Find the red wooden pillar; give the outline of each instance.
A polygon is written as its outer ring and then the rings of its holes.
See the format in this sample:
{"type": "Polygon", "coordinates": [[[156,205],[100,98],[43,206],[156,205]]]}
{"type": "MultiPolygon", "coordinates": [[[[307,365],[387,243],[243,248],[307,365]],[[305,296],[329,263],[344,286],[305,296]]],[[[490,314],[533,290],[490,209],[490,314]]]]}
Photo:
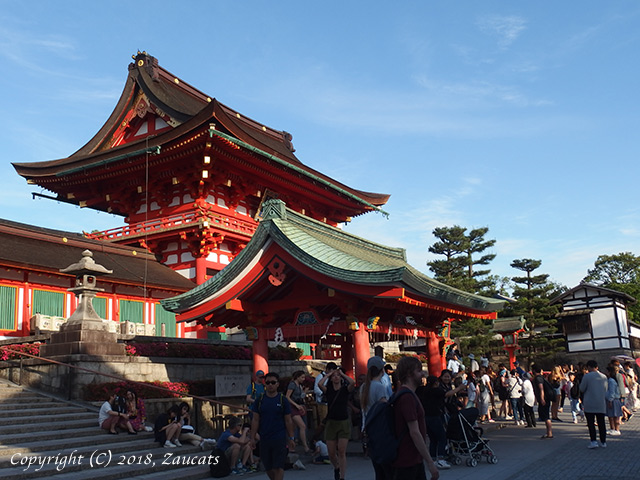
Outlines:
{"type": "Polygon", "coordinates": [[[355,379],[354,372],[353,364],[354,366],[353,343],[353,335],[350,333],[346,333],[342,335],[341,354],[341,364],[344,370],[345,374],[355,379]]]}
{"type": "Polygon", "coordinates": [[[371,355],[370,350],[369,334],[364,324],[361,323],[359,329],[355,331],[353,336],[355,347],[355,371],[356,377],[362,374],[367,375],[367,362],[371,355]]]}
{"type": "Polygon", "coordinates": [[[440,352],[440,341],[438,335],[433,331],[429,331],[427,334],[427,345],[428,367],[428,371],[429,375],[439,376],[443,368],[442,363],[440,352]]]}
{"type": "Polygon", "coordinates": [[[258,332],[258,339],[253,341],[252,355],[253,357],[253,374],[259,370],[263,370],[266,374],[269,370],[268,363],[268,345],[267,330],[264,328],[257,328],[258,332]]]}
{"type": "Polygon", "coordinates": [[[196,270],[195,281],[198,286],[206,282],[206,271],[207,270],[206,263],[206,256],[198,256],[195,260],[195,268],[196,270]]]}
{"type": "Polygon", "coordinates": [[[514,363],[516,359],[515,351],[517,348],[516,344],[511,346],[506,346],[503,348],[507,351],[509,358],[509,365],[510,365],[509,369],[511,370],[515,368],[514,363]]]}

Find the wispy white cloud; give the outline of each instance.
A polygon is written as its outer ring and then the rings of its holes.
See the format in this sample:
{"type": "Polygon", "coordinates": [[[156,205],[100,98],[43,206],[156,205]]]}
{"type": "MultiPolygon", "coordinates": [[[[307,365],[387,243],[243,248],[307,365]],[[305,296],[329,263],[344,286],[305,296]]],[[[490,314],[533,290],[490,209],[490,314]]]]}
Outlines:
{"type": "Polygon", "coordinates": [[[506,48],[516,41],[517,39],[526,28],[526,21],[522,17],[514,15],[507,16],[499,15],[487,15],[479,17],[476,23],[481,31],[495,37],[500,48],[506,48]]]}
{"type": "Polygon", "coordinates": [[[0,55],[21,68],[40,73],[59,76],[61,74],[54,69],[49,69],[44,66],[52,56],[69,60],[74,60],[80,58],[73,40],[67,36],[56,34],[42,34],[32,29],[14,29],[6,26],[0,27],[0,55]]]}

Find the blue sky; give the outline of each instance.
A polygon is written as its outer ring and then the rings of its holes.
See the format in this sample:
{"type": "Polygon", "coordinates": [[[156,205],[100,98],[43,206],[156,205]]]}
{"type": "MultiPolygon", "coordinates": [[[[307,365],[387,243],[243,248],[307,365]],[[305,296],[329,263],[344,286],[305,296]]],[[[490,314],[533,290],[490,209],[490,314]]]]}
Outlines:
{"type": "Polygon", "coordinates": [[[386,208],[391,218],[373,213],[354,219],[345,230],[375,241],[405,248],[410,263],[427,274],[428,248],[435,240],[430,232],[437,226],[490,227],[488,238],[497,239],[492,273],[510,277],[519,273],[508,266],[516,258],[542,259],[541,272],[570,287],[577,285],[599,255],[630,251],[640,255],[640,206],[638,189],[640,5],[635,1],[510,2],[506,1],[301,2],[219,1],[150,2],[24,1],[0,0],[0,179],[0,218],[77,232],[121,226],[122,218],[30,197],[36,190],[15,173],[10,163],[65,158],[85,144],[105,122],[122,92],[132,54],[142,49],[155,56],[163,67],[221,102],[269,126],[291,132],[298,157],[308,165],[355,188],[392,194],[386,208]]]}

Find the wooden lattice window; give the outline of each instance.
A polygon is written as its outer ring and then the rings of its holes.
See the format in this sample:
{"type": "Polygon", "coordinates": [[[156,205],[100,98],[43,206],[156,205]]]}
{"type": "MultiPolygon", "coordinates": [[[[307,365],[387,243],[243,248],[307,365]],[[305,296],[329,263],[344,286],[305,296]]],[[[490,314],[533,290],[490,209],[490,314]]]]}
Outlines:
{"type": "Polygon", "coordinates": [[[577,315],[564,318],[562,322],[565,335],[571,334],[584,333],[590,333],[591,329],[590,321],[590,317],[587,313],[582,315],[577,315]]]}

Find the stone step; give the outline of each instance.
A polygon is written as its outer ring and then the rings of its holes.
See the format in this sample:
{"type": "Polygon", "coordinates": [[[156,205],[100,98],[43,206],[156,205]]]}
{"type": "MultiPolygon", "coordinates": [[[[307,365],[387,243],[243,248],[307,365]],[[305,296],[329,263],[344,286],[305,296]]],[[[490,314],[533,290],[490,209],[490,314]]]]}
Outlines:
{"type": "Polygon", "coordinates": [[[61,404],[53,404],[50,406],[42,409],[39,404],[37,408],[22,408],[24,409],[9,408],[7,404],[2,403],[2,410],[0,410],[0,424],[3,418],[19,416],[23,418],[31,416],[48,416],[60,414],[87,413],[90,409],[59,403],[61,404]]]}
{"type": "MultiPolygon", "coordinates": [[[[182,471],[186,466],[173,464],[167,460],[175,460],[191,462],[206,461],[208,453],[202,452],[196,447],[187,447],[168,449],[156,447],[154,443],[152,447],[140,449],[119,453],[102,448],[87,449],[87,455],[80,459],[81,452],[74,452],[74,457],[70,457],[71,451],[60,452],[57,458],[59,463],[55,463],[56,457],[35,456],[35,461],[49,459],[49,463],[42,466],[33,464],[29,469],[26,465],[20,465],[16,456],[13,461],[19,463],[6,468],[0,469],[0,477],[4,480],[24,480],[42,478],[50,478],[64,480],[86,479],[97,480],[114,480],[124,478],[130,479],[142,475],[174,469],[174,478],[182,478],[182,471]],[[66,461],[63,467],[62,461],[66,461]]],[[[24,457],[25,463],[29,457],[24,457]]]]}
{"type": "Polygon", "coordinates": [[[35,403],[50,402],[54,401],[51,397],[43,396],[31,393],[32,392],[22,392],[14,394],[8,394],[0,395],[0,400],[3,404],[4,402],[18,404],[25,403],[30,404],[35,403]]]}
{"type": "Polygon", "coordinates": [[[19,444],[12,444],[0,449],[0,468],[7,468],[11,466],[11,457],[15,455],[19,457],[30,455],[46,455],[67,454],[74,451],[78,454],[90,453],[97,449],[109,450],[113,453],[118,453],[157,447],[153,434],[139,434],[135,437],[122,433],[116,436],[98,433],[98,436],[92,437],[69,438],[65,437],[44,442],[40,441],[27,442],[19,444]]]}
{"type": "Polygon", "coordinates": [[[45,451],[56,449],[59,451],[63,449],[71,449],[91,445],[95,448],[100,447],[104,444],[136,441],[142,439],[146,439],[147,444],[151,445],[154,441],[154,434],[147,432],[139,432],[137,436],[133,436],[121,431],[118,435],[110,435],[96,426],[90,428],[56,431],[40,434],[35,437],[32,433],[26,434],[19,433],[11,437],[2,437],[2,445],[0,445],[0,456],[10,455],[14,453],[45,451]]]}
{"type": "Polygon", "coordinates": [[[174,480],[178,478],[188,480],[210,478],[209,467],[206,463],[211,450],[202,451],[198,448],[190,445],[169,449],[158,447],[151,432],[142,432],[135,436],[122,432],[116,436],[107,434],[98,427],[98,407],[80,402],[70,402],[58,397],[22,388],[0,380],[0,480],[52,479],[67,480],[109,480],[141,478],[151,480],[174,480]],[[29,468],[20,462],[26,462],[30,458],[41,461],[48,458],[50,463],[42,466],[35,464],[29,468]],[[67,460],[72,453],[76,460],[62,467],[61,460],[67,460]],[[110,458],[109,465],[96,465],[95,459],[102,461],[110,458]],[[78,461],[79,455],[83,455],[82,461],[78,461]],[[56,456],[59,463],[55,464],[56,456]]]}
{"type": "Polygon", "coordinates": [[[5,427],[16,425],[20,425],[21,428],[31,424],[41,424],[45,422],[49,423],[53,422],[57,426],[60,422],[77,421],[85,420],[86,421],[95,421],[97,426],[97,415],[93,412],[83,411],[85,412],[75,412],[56,414],[55,416],[50,414],[32,415],[22,415],[10,417],[0,418],[0,432],[3,432],[5,427]]]}
{"type": "MultiPolygon", "coordinates": [[[[2,404],[3,408],[14,410],[27,410],[31,409],[35,407],[40,409],[49,408],[54,408],[58,407],[62,405],[70,405],[59,401],[55,401],[48,399],[47,401],[29,402],[21,402],[1,401],[0,399],[0,404],[2,404]]],[[[92,407],[87,407],[85,408],[89,409],[92,407]]],[[[96,413],[99,409],[95,409],[96,413]]]]}
{"type": "Polygon", "coordinates": [[[17,433],[24,434],[31,434],[33,437],[33,432],[37,432],[38,436],[45,432],[59,432],[63,430],[83,428],[93,427],[94,429],[98,428],[98,424],[97,415],[92,418],[77,420],[57,420],[53,417],[40,422],[30,423],[26,423],[18,425],[0,426],[0,436],[2,443],[6,442],[5,436],[9,437],[17,433]]]}

